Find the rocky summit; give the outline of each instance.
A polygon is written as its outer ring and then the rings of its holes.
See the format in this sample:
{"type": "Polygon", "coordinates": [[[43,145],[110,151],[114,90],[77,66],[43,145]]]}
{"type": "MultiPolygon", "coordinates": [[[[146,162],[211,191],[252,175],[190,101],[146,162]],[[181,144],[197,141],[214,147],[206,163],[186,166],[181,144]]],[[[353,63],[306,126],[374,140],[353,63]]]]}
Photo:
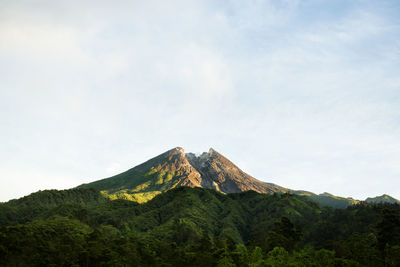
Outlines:
{"type": "Polygon", "coordinates": [[[225,157],[210,147],[208,154],[205,152],[198,157],[192,153],[185,154],[186,158],[190,164],[200,175],[201,179],[200,186],[204,188],[210,188],[225,193],[235,193],[252,190],[261,193],[287,192],[287,189],[271,183],[262,182],[245,173],[239,168],[225,157]]]}
{"type": "Polygon", "coordinates": [[[81,188],[94,188],[100,190],[102,194],[112,199],[126,199],[141,202],[149,200],[155,196],[170,189],[182,186],[207,188],[216,190],[223,193],[237,193],[252,190],[260,193],[289,192],[289,190],[277,185],[260,181],[247,174],[225,157],[212,148],[198,156],[192,153],[185,153],[184,149],[180,147],[176,147],[129,170],[115,176],[79,186],[81,188]]]}

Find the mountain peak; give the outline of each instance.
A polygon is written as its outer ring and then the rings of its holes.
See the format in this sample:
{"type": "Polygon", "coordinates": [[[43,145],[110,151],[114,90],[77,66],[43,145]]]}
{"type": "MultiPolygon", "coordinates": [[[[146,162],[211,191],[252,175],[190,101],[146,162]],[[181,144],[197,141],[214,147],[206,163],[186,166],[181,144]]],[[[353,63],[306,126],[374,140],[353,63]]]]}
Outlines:
{"type": "Polygon", "coordinates": [[[179,147],[176,147],[172,150],[174,150],[184,153],[184,149],[183,148],[178,146],[179,147]]]}
{"type": "Polygon", "coordinates": [[[272,184],[262,182],[254,178],[247,174],[221,154],[212,148],[207,152],[197,155],[193,153],[186,153],[182,147],[175,147],[123,173],[107,178],[87,184],[81,185],[80,187],[99,189],[103,194],[111,198],[123,198],[140,202],[146,201],[158,194],[173,188],[182,186],[199,187],[214,189],[223,193],[235,193],[252,190],[261,193],[288,192],[288,189],[272,184]]]}

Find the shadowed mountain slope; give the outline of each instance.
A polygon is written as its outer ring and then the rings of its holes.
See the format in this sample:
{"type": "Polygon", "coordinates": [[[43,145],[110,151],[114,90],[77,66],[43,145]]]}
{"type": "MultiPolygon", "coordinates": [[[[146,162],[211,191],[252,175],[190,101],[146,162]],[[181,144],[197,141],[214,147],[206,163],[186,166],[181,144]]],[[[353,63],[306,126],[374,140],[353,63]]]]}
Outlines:
{"type": "Polygon", "coordinates": [[[315,194],[311,192],[299,190],[296,190],[292,192],[297,195],[306,196],[312,199],[317,202],[323,206],[325,206],[337,208],[345,208],[352,205],[359,204],[361,201],[353,199],[354,198],[346,198],[338,196],[333,195],[326,192],[321,194],[315,194]]]}

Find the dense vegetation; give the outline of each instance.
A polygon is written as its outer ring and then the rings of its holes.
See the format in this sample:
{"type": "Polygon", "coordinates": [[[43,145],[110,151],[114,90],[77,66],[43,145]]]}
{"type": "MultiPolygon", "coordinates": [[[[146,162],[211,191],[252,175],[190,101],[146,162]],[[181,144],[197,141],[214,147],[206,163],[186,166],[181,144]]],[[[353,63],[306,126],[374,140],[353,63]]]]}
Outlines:
{"type": "Polygon", "coordinates": [[[7,266],[236,266],[400,266],[400,206],[396,204],[372,204],[362,203],[343,209],[325,208],[305,197],[286,194],[265,195],[252,192],[225,195],[208,189],[180,187],[159,195],[147,203],[141,204],[126,200],[110,200],[103,197],[101,193],[92,189],[55,190],[38,192],[24,198],[0,204],[0,266],[7,266]]]}
{"type": "Polygon", "coordinates": [[[165,191],[175,188],[179,184],[179,179],[176,173],[171,171],[165,171],[152,167],[154,166],[148,167],[151,162],[140,165],[123,173],[104,179],[87,184],[80,185],[78,188],[93,188],[99,190],[103,196],[113,200],[118,199],[122,199],[134,201],[139,203],[143,203],[151,199],[165,191]]]}

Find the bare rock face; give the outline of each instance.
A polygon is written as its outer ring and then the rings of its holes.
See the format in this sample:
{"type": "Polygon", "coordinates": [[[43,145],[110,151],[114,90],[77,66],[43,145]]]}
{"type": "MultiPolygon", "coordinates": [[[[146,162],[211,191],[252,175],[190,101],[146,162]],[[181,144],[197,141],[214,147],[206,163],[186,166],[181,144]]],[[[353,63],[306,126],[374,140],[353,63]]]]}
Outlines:
{"type": "MultiPolygon", "coordinates": [[[[178,147],[168,151],[145,163],[144,169],[149,168],[155,164],[158,171],[169,172],[175,172],[180,180],[177,186],[202,187],[212,189],[225,193],[237,193],[252,190],[261,193],[288,192],[289,190],[280,186],[260,181],[247,174],[225,157],[212,148],[198,156],[192,153],[185,153],[183,148],[178,147]]],[[[142,167],[140,164],[138,167],[142,167]]]]}
{"type": "Polygon", "coordinates": [[[186,157],[191,165],[194,167],[201,176],[201,187],[215,189],[224,193],[235,193],[252,190],[261,193],[288,192],[289,190],[279,186],[262,182],[245,173],[239,168],[225,157],[213,149],[211,147],[208,153],[204,153],[197,157],[191,153],[186,154],[186,157]]]}
{"type": "Polygon", "coordinates": [[[156,169],[158,172],[169,173],[167,172],[174,173],[180,180],[176,186],[181,186],[200,187],[201,181],[201,175],[194,169],[185,156],[184,149],[180,147],[177,147],[164,153],[148,161],[143,164],[137,167],[141,167],[145,170],[152,168],[156,169]]]}
{"type": "Polygon", "coordinates": [[[135,200],[146,201],[158,194],[173,188],[183,186],[208,188],[216,190],[223,193],[235,193],[252,190],[261,193],[288,192],[288,189],[272,184],[262,182],[245,173],[230,161],[212,148],[198,156],[192,153],[185,153],[184,149],[180,147],[176,147],[145,162],[127,171],[109,178],[102,179],[88,184],[84,184],[78,187],[99,189],[104,194],[113,198],[122,198],[135,200]]]}

